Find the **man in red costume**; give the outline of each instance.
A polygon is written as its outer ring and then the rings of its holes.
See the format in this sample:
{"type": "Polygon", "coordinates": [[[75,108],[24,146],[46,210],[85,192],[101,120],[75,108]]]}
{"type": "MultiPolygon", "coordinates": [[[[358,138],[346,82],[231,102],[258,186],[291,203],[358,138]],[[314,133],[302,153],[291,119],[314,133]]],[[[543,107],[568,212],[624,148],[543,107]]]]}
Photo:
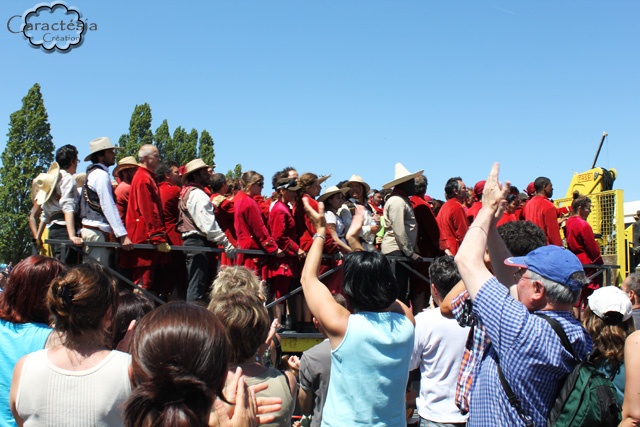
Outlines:
{"type": "Polygon", "coordinates": [[[482,196],[484,188],[486,181],[482,180],[475,184],[473,191],[474,197],[474,201],[473,205],[469,208],[467,212],[467,216],[469,220],[469,223],[472,223],[475,218],[482,207],[482,196]]]}
{"type": "Polygon", "coordinates": [[[467,197],[468,190],[460,177],[449,178],[445,186],[445,194],[447,201],[442,207],[438,213],[437,220],[440,231],[440,249],[444,251],[447,255],[455,256],[466,233],[469,227],[469,221],[462,204],[467,197]]]}
{"type": "MultiPolygon", "coordinates": [[[[215,216],[219,226],[224,232],[228,240],[233,246],[237,246],[237,239],[234,222],[235,206],[235,197],[231,196],[227,197],[229,187],[225,176],[220,173],[215,173],[211,179],[211,188],[213,193],[211,196],[211,201],[215,208],[215,216]]],[[[221,255],[221,265],[231,266],[235,265],[235,260],[228,258],[223,252],[221,255]]]]}
{"type": "MultiPolygon", "coordinates": [[[[155,170],[165,222],[165,226],[171,246],[182,246],[182,239],[176,228],[179,213],[180,179],[178,164],[173,161],[168,161],[160,164],[155,170]]],[[[184,253],[180,251],[173,251],[169,254],[167,263],[159,265],[156,272],[156,282],[153,288],[157,288],[159,293],[165,295],[176,292],[181,296],[186,290],[186,270],[184,253]]]]}
{"type": "Polygon", "coordinates": [[[559,227],[557,220],[557,211],[554,205],[549,199],[553,194],[553,187],[551,181],[545,177],[539,177],[534,182],[534,187],[537,194],[529,200],[525,206],[524,212],[525,220],[531,221],[542,228],[547,238],[547,243],[562,247],[563,246],[559,227]]]}
{"type": "Polygon", "coordinates": [[[160,158],[157,148],[148,144],[142,146],[138,153],[140,164],[132,180],[125,224],[129,237],[134,244],[157,244],[157,250],[143,249],[135,249],[121,258],[121,267],[132,268],[133,280],[137,283],[141,278],[143,287],[157,292],[157,289],[152,286],[156,265],[167,261],[166,252],[170,251],[169,240],[165,226],[163,210],[160,194],[155,177],[155,168],[160,164],[160,158]]]}
{"type": "MultiPolygon", "coordinates": [[[[423,175],[415,176],[415,195],[410,197],[417,223],[418,233],[416,243],[416,251],[421,257],[430,258],[434,258],[441,255],[439,246],[440,234],[438,224],[435,216],[432,211],[431,207],[424,198],[426,194],[427,184],[427,178],[423,175]]],[[[413,308],[414,313],[420,313],[427,305],[431,295],[430,288],[430,284],[412,274],[410,277],[410,288],[409,293],[413,308]]],[[[430,263],[417,263],[412,267],[425,277],[429,277],[428,271],[430,263]]]]}
{"type": "Polygon", "coordinates": [[[376,214],[382,217],[383,213],[383,208],[382,201],[383,203],[383,198],[380,192],[380,191],[373,189],[375,190],[371,190],[368,202],[369,204],[376,214]]]}

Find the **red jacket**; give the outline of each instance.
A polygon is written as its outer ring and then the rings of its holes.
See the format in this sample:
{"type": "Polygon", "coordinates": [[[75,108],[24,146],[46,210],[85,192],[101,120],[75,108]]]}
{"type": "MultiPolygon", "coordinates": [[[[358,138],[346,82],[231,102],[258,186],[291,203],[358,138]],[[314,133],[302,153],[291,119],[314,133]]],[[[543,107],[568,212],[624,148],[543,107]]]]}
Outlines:
{"type": "Polygon", "coordinates": [[[235,197],[235,218],[234,223],[237,235],[239,249],[262,249],[270,253],[276,252],[278,247],[274,240],[269,233],[267,229],[260,209],[256,201],[243,192],[239,192],[235,197]]]}
{"type": "Polygon", "coordinates": [[[557,220],[557,211],[553,203],[546,197],[540,195],[536,195],[526,203],[524,211],[525,219],[541,227],[547,237],[547,243],[562,247],[563,246],[559,227],[557,220]]]}
{"type": "Polygon", "coordinates": [[[437,217],[440,234],[440,249],[444,251],[447,249],[455,256],[464,238],[469,227],[469,221],[462,205],[457,198],[452,198],[442,205],[437,217]]]}
{"type": "Polygon", "coordinates": [[[215,216],[219,226],[224,231],[226,236],[232,245],[237,246],[237,237],[234,223],[235,219],[235,203],[234,205],[235,198],[231,196],[229,197],[216,193],[211,196],[212,203],[215,207],[215,216]]]}
{"type": "Polygon", "coordinates": [[[255,200],[259,207],[263,217],[265,224],[268,221],[270,213],[270,209],[271,205],[269,200],[267,200],[261,195],[257,195],[252,198],[255,200]]]}
{"type": "Polygon", "coordinates": [[[114,190],[114,199],[121,218],[124,225],[126,222],[126,213],[128,204],[130,189],[131,185],[121,180],[114,190]]]}
{"type": "Polygon", "coordinates": [[[571,216],[566,223],[566,238],[568,249],[576,255],[582,264],[604,264],[602,259],[599,247],[595,239],[593,231],[588,222],[579,216],[571,216]]]}
{"type": "MultiPolygon", "coordinates": [[[[294,208],[293,213],[296,229],[296,233],[300,243],[300,247],[306,252],[308,252],[313,242],[313,235],[317,232],[311,221],[307,216],[304,210],[304,206],[302,202],[302,198],[306,198],[311,208],[318,212],[318,202],[305,193],[301,198],[298,199],[294,208]]],[[[326,231],[325,242],[323,252],[330,254],[335,253],[338,249],[328,230],[326,231]]]]}
{"type": "MultiPolygon", "coordinates": [[[[155,181],[155,174],[141,165],[133,176],[129,197],[129,204],[127,208],[126,227],[128,236],[133,244],[156,244],[170,242],[166,231],[162,204],[158,187],[155,181]]],[[[166,254],[153,250],[134,250],[128,253],[123,252],[121,266],[126,267],[143,267],[167,261],[166,254]]]]}
{"type": "Polygon", "coordinates": [[[473,205],[467,210],[467,216],[470,224],[471,223],[475,220],[475,219],[477,215],[482,207],[482,203],[481,200],[479,201],[475,201],[473,205]]]}
{"type": "Polygon", "coordinates": [[[158,184],[159,193],[162,205],[165,222],[165,227],[171,243],[171,245],[182,245],[182,239],[176,229],[179,211],[179,198],[181,189],[177,186],[173,185],[165,181],[158,184]]]}
{"type": "Polygon", "coordinates": [[[510,214],[505,211],[503,214],[502,218],[497,222],[496,226],[500,226],[506,223],[519,220],[517,210],[514,214],[510,214]]]}
{"type": "Polygon", "coordinates": [[[282,275],[290,277],[297,275],[297,268],[298,264],[297,253],[299,248],[295,228],[295,223],[290,209],[287,205],[280,201],[276,201],[270,213],[268,224],[268,228],[277,245],[288,255],[282,258],[271,257],[269,261],[269,277],[282,276],[282,275]]]}
{"type": "Polygon", "coordinates": [[[418,227],[418,235],[416,244],[417,252],[423,257],[435,257],[442,254],[439,247],[440,233],[437,221],[430,206],[424,198],[415,195],[410,197],[418,227]]]}

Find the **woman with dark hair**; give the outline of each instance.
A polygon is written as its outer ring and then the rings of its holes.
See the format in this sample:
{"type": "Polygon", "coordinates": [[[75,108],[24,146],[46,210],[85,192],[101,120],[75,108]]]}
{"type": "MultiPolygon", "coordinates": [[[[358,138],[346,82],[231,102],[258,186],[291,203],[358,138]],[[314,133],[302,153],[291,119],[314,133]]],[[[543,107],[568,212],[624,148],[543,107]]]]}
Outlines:
{"type": "Polygon", "coordinates": [[[620,405],[623,404],[625,392],[625,367],[624,350],[625,340],[635,329],[632,314],[632,304],[627,294],[615,286],[608,286],[595,290],[588,298],[588,307],[585,311],[584,327],[590,335],[593,341],[593,351],[589,358],[601,372],[611,379],[617,391],[617,397],[620,405]]]}
{"type": "Polygon", "coordinates": [[[230,342],[229,353],[229,374],[235,374],[238,369],[242,370],[247,385],[252,386],[263,384],[268,384],[268,389],[256,393],[257,397],[273,397],[282,399],[282,408],[273,414],[276,418],[265,426],[271,427],[289,427],[297,393],[297,386],[296,379],[292,373],[287,370],[284,374],[276,369],[263,366],[257,360],[258,351],[265,342],[269,333],[270,325],[269,315],[262,301],[253,293],[247,289],[239,288],[224,294],[218,294],[211,301],[208,308],[223,324],[230,342]]]}
{"type": "MultiPolygon", "coordinates": [[[[243,172],[241,179],[243,189],[235,197],[235,216],[234,223],[237,235],[238,249],[260,249],[281,258],[285,253],[280,249],[268,232],[265,221],[260,208],[254,198],[261,194],[264,184],[264,177],[255,171],[243,172]]],[[[268,275],[266,269],[267,257],[239,253],[237,256],[236,265],[244,266],[255,271],[262,280],[266,280],[268,275]]]]}
{"type": "Polygon", "coordinates": [[[113,330],[112,348],[116,348],[120,342],[124,339],[126,334],[130,328],[132,321],[139,321],[144,315],[153,310],[155,306],[153,302],[141,293],[137,293],[126,291],[120,293],[118,306],[114,317],[113,330]]]}
{"type": "Polygon", "coordinates": [[[0,363],[0,426],[16,425],[11,413],[9,403],[9,393],[14,367],[22,357],[32,352],[53,346],[58,341],[57,336],[48,325],[49,313],[45,301],[46,294],[51,281],[67,271],[67,267],[56,259],[38,255],[27,258],[18,263],[11,271],[4,289],[0,294],[0,363]]]}
{"type": "Polygon", "coordinates": [[[18,425],[78,425],[115,426],[122,425],[121,406],[131,392],[128,370],[131,358],[128,354],[110,349],[112,341],[105,331],[111,326],[118,300],[115,281],[103,267],[97,264],[82,264],[70,270],[64,276],[52,281],[47,294],[47,305],[55,320],[55,328],[63,337],[61,345],[51,349],[40,350],[23,357],[15,366],[10,398],[11,410],[18,425]]]}
{"type": "Polygon", "coordinates": [[[226,376],[228,344],[223,325],[215,316],[203,307],[180,302],[172,302],[152,311],[139,322],[133,334],[131,349],[132,360],[131,377],[134,389],[125,404],[125,426],[208,426],[215,398],[223,395],[223,388],[226,376]]]}
{"type": "MultiPolygon", "coordinates": [[[[343,288],[354,314],[338,304],[318,278],[325,228],[324,207],[321,203],[317,213],[305,202],[305,209],[318,231],[309,252],[301,280],[306,301],[311,311],[329,338],[332,350],[331,359],[331,379],[323,412],[322,426],[368,425],[405,426],[405,392],[414,337],[414,320],[410,309],[397,300],[399,290],[387,258],[378,252],[357,251],[347,255],[344,261],[344,277],[343,288]]],[[[362,214],[358,212],[348,233],[348,241],[356,250],[357,236],[363,220],[362,214]]]]}
{"type": "Polygon", "coordinates": [[[518,214],[517,212],[520,206],[519,194],[516,187],[516,191],[510,191],[506,196],[506,205],[505,210],[502,217],[495,226],[500,226],[505,223],[519,220],[518,214]]]}
{"type": "MultiPolygon", "coordinates": [[[[567,248],[576,255],[582,264],[604,264],[603,260],[591,226],[586,220],[591,212],[591,200],[585,196],[580,196],[577,191],[573,195],[574,199],[571,206],[572,215],[566,220],[566,238],[567,248]]],[[[579,304],[580,307],[584,307],[586,303],[586,299],[593,291],[601,286],[602,282],[602,276],[599,276],[593,280],[583,290],[579,304]]],[[[588,278],[596,272],[596,269],[590,268],[585,268],[585,273],[588,278]]]]}

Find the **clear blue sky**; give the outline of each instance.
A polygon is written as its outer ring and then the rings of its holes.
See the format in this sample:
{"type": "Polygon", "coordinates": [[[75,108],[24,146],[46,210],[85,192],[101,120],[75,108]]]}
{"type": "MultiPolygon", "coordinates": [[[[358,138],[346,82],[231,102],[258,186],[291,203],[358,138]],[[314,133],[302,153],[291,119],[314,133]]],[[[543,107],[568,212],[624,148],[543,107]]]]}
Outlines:
{"type": "Polygon", "coordinates": [[[639,129],[640,2],[635,1],[385,0],[258,0],[177,2],[69,0],[99,30],[87,33],[85,43],[67,54],[45,54],[5,28],[8,18],[35,6],[36,1],[1,1],[0,47],[2,60],[0,71],[0,150],[4,149],[10,113],[20,108],[22,98],[36,81],[41,85],[56,147],[71,143],[87,154],[90,139],[107,135],[115,142],[127,130],[134,105],[149,102],[153,115],[153,130],[166,118],[172,133],[176,126],[208,130],[214,139],[218,171],[225,172],[236,164],[261,172],[269,181],[274,171],[291,164],[300,172],[332,173],[328,186],[359,173],[373,188],[393,179],[394,163],[401,162],[411,171],[424,169],[429,181],[428,195],[444,200],[443,188],[448,177],[460,175],[469,186],[486,177],[493,161],[502,163],[501,177],[522,188],[539,175],[550,177],[558,196],[563,198],[573,173],[589,170],[603,131],[609,133],[597,166],[618,169],[616,187],[625,190],[625,200],[640,200],[640,188],[636,182],[639,129]]]}

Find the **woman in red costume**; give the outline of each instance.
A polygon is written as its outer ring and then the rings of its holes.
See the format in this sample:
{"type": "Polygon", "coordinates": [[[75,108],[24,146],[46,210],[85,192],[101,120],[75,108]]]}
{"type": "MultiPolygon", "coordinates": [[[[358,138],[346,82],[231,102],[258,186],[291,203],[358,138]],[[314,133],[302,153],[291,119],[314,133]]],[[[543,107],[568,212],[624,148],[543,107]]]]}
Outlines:
{"type": "MultiPolygon", "coordinates": [[[[237,235],[238,249],[253,249],[263,250],[270,254],[274,254],[278,257],[284,257],[284,252],[280,250],[268,231],[260,208],[253,197],[261,194],[264,183],[264,177],[255,171],[249,171],[242,174],[241,179],[243,189],[235,197],[235,214],[234,223],[237,235]]],[[[242,265],[254,271],[264,281],[267,277],[267,256],[244,254],[238,253],[236,265],[242,265]]]]}
{"type": "MultiPolygon", "coordinates": [[[[578,192],[575,192],[573,201],[571,206],[572,212],[572,216],[567,219],[566,226],[566,241],[568,249],[575,254],[583,265],[588,264],[602,264],[604,263],[592,229],[586,220],[591,211],[591,200],[585,196],[580,196],[578,192]]],[[[593,291],[601,286],[602,280],[601,275],[589,282],[591,283],[583,289],[582,295],[580,301],[580,307],[584,307],[586,303],[586,299],[593,291]]],[[[585,268],[585,272],[588,277],[596,272],[596,269],[585,268]]]]}

